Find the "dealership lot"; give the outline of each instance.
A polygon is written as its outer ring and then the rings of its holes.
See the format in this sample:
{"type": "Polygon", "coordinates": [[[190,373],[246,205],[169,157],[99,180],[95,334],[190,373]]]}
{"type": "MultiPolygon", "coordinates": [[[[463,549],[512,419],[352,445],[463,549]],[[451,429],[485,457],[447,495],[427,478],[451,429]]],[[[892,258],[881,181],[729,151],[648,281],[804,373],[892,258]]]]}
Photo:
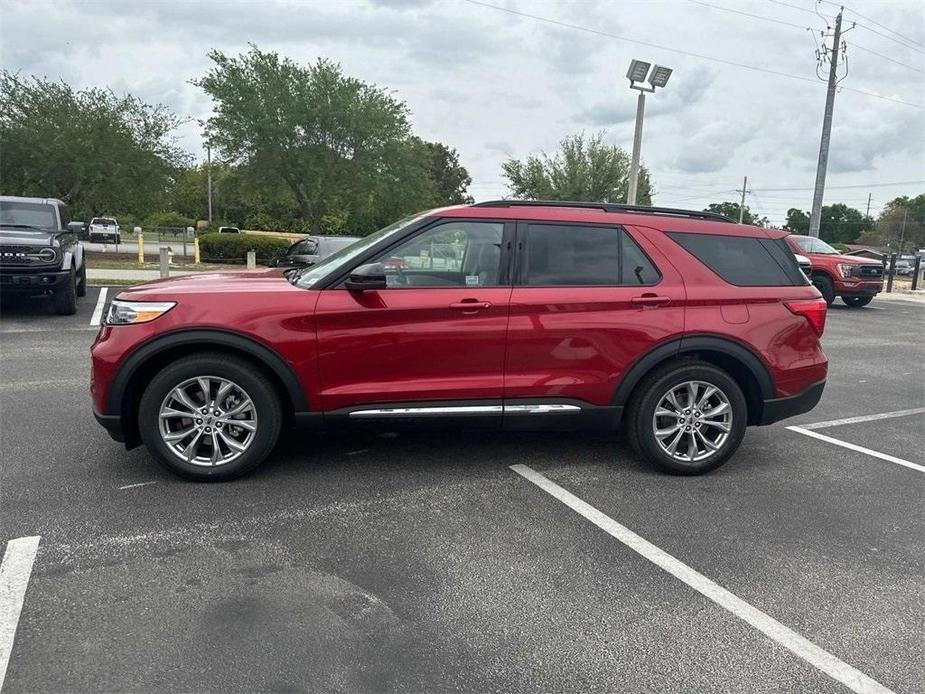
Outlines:
{"type": "MultiPolygon", "coordinates": [[[[823,342],[832,364],[825,396],[815,411],[770,427],[750,429],[733,462],[703,478],[672,478],[642,467],[618,438],[602,435],[481,433],[350,435],[293,434],[255,475],[235,483],[203,486],[180,481],[159,469],[142,448],[127,452],[94,423],[88,402],[89,349],[102,303],[94,287],[73,317],[58,317],[43,305],[3,305],[0,323],[0,429],[3,433],[0,542],[39,536],[2,691],[447,691],[846,691],[879,685],[893,691],[925,691],[922,633],[925,469],[925,304],[880,298],[861,311],[832,306],[823,342]],[[709,582],[792,633],[772,638],[733,604],[716,599],[709,582]],[[548,490],[561,488],[600,515],[598,525],[548,490]],[[621,527],[651,544],[633,547],[621,527]],[[829,671],[806,643],[831,657],[829,671]],[[678,580],[687,568],[708,581],[678,580]],[[655,565],[651,545],[672,561],[655,565]]],[[[10,614],[0,616],[0,638],[10,614]]]]}

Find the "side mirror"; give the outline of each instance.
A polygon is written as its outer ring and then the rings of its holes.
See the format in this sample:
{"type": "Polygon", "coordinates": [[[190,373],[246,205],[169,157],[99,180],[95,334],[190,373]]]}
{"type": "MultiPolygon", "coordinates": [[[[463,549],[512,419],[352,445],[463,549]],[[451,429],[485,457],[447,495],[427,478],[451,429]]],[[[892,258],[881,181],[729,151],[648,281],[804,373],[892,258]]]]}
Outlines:
{"type": "Polygon", "coordinates": [[[345,283],[345,287],[351,291],[377,290],[386,288],[387,284],[384,266],[380,263],[372,263],[357,267],[351,273],[345,283]]]}

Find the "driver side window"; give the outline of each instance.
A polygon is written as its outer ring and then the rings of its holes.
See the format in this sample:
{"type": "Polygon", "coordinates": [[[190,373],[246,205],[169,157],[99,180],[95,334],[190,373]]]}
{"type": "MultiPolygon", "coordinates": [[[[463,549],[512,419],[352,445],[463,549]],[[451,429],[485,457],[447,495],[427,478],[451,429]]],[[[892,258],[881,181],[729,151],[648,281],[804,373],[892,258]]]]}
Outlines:
{"type": "Polygon", "coordinates": [[[381,263],[385,271],[387,286],[391,288],[418,287],[460,287],[497,286],[499,282],[503,224],[494,222],[467,221],[451,221],[429,229],[379,256],[373,262],[381,263]]]}

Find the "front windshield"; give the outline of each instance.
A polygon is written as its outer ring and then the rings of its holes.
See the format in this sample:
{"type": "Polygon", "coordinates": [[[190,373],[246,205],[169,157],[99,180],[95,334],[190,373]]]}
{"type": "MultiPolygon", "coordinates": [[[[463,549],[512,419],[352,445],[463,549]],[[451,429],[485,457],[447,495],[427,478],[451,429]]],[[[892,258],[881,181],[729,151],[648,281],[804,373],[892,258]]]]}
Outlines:
{"type": "Polygon", "coordinates": [[[811,237],[794,237],[796,242],[806,253],[827,254],[841,254],[836,249],[820,239],[811,237]]]}
{"type": "Polygon", "coordinates": [[[429,212],[425,211],[408,216],[384,228],[358,240],[354,243],[328,256],[317,263],[291,276],[291,281],[298,286],[306,289],[311,288],[322,278],[346,265],[380,240],[403,229],[429,212]]]}
{"type": "Polygon", "coordinates": [[[53,205],[42,203],[31,203],[15,201],[0,201],[0,225],[18,227],[28,227],[52,229],[57,227],[57,222],[53,205]]]}

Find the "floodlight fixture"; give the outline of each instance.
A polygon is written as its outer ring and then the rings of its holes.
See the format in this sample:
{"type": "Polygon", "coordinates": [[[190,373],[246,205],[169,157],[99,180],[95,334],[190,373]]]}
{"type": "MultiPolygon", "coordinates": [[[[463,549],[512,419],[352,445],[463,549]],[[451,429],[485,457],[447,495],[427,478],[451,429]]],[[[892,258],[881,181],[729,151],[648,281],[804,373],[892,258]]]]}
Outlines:
{"type": "Polygon", "coordinates": [[[657,88],[665,87],[672,73],[672,69],[664,66],[655,65],[650,74],[648,80],[649,84],[654,88],[659,87],[657,88]]]}
{"type": "Polygon", "coordinates": [[[631,62],[628,70],[626,76],[632,83],[645,81],[647,75],[651,64],[647,62],[634,59],[631,62]]]}

